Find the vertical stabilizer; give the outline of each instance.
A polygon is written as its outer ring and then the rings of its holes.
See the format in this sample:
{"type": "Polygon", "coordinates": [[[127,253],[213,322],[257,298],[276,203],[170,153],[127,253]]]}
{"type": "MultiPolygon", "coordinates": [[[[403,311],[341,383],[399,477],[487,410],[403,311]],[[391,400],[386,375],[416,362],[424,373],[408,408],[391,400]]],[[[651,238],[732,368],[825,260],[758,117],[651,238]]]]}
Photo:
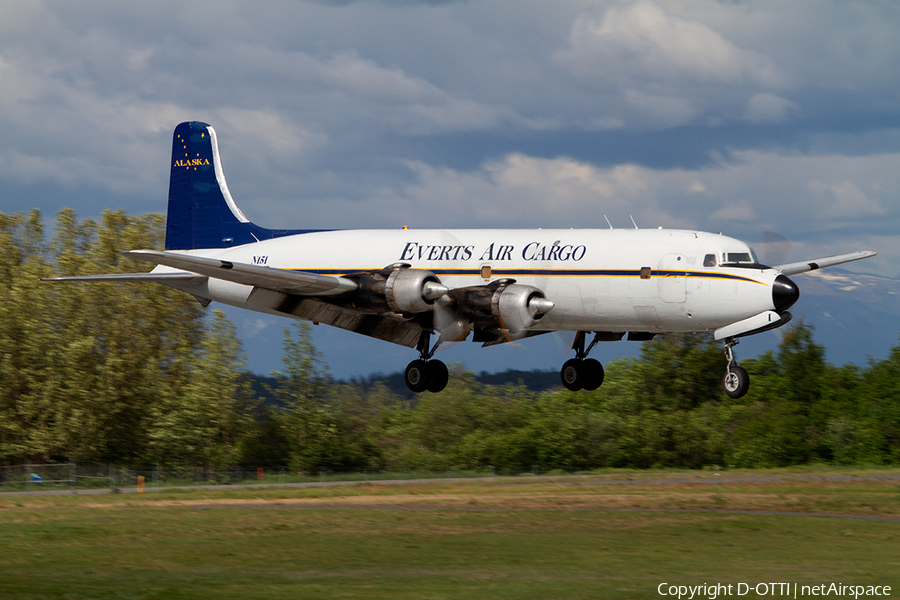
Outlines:
{"type": "Polygon", "coordinates": [[[255,225],[248,220],[237,206],[230,193],[224,175],[215,132],[211,126],[200,122],[185,122],[176,127],[173,137],[165,249],[170,250],[180,250],[204,248],[225,248],[259,241],[265,239],[306,232],[302,230],[270,230],[255,225]]]}

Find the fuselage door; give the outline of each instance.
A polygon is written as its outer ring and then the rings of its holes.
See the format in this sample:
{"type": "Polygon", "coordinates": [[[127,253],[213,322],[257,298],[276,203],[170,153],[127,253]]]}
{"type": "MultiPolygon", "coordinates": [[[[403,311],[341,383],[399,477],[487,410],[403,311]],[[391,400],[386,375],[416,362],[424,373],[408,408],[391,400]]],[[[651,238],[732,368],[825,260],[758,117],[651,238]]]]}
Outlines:
{"type": "Polygon", "coordinates": [[[687,273],[687,260],[683,254],[668,254],[661,259],[657,273],[653,274],[657,281],[659,295],[662,301],[669,303],[684,303],[686,299],[687,273]]]}

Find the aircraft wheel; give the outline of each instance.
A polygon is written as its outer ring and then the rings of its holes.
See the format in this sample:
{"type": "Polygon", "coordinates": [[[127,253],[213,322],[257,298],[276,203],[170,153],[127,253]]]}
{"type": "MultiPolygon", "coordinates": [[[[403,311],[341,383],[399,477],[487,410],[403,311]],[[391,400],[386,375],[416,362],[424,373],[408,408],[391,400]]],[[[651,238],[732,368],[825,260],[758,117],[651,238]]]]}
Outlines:
{"type": "Polygon", "coordinates": [[[560,372],[561,380],[564,386],[571,391],[578,391],[584,387],[585,373],[583,361],[576,359],[570,359],[565,362],[560,372]]]}
{"type": "Polygon", "coordinates": [[[583,389],[590,391],[598,389],[603,382],[605,373],[602,365],[599,361],[589,358],[583,361],[582,366],[582,370],[584,374],[584,380],[583,389]]]}
{"type": "Polygon", "coordinates": [[[426,363],[426,374],[428,378],[427,390],[434,393],[440,392],[447,386],[449,379],[449,374],[448,369],[443,361],[435,360],[431,360],[426,363]]]}
{"type": "Polygon", "coordinates": [[[749,389],[750,379],[746,370],[739,366],[735,365],[730,368],[726,373],[723,379],[723,383],[726,394],[733,399],[737,399],[743,397],[749,389]]]}
{"type": "Polygon", "coordinates": [[[429,380],[428,373],[428,369],[426,361],[419,359],[409,363],[405,371],[405,383],[410,390],[417,393],[425,391],[428,387],[429,380]]]}

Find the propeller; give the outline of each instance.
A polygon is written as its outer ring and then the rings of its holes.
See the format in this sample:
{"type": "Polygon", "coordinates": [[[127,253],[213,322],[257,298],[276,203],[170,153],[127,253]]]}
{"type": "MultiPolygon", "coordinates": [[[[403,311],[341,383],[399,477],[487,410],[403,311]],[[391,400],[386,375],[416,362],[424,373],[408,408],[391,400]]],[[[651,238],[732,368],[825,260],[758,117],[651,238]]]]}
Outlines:
{"type": "Polygon", "coordinates": [[[440,334],[439,343],[453,343],[462,341],[467,337],[470,330],[470,324],[468,319],[458,314],[456,307],[457,303],[455,299],[445,293],[433,304],[433,318],[435,330],[440,334]]]}
{"type": "Polygon", "coordinates": [[[762,260],[765,265],[777,265],[785,262],[785,258],[793,248],[792,243],[785,237],[775,232],[765,231],[763,234],[764,241],[761,248],[762,260]]]}

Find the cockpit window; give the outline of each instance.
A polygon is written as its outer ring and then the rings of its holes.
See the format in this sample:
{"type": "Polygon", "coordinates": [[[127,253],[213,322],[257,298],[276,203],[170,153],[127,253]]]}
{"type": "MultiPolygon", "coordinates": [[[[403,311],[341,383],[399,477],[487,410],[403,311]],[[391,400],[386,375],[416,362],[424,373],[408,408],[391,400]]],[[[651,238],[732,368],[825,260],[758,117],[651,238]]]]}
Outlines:
{"type": "Polygon", "coordinates": [[[722,253],[720,264],[723,265],[742,267],[755,267],[760,266],[760,264],[756,254],[752,249],[748,249],[750,252],[732,252],[722,253]]]}
{"type": "Polygon", "coordinates": [[[752,263],[757,261],[752,259],[750,253],[727,253],[727,263],[752,263]]]}
{"type": "Polygon", "coordinates": [[[706,267],[715,267],[717,264],[715,254],[707,254],[704,258],[703,265],[706,267]]]}

